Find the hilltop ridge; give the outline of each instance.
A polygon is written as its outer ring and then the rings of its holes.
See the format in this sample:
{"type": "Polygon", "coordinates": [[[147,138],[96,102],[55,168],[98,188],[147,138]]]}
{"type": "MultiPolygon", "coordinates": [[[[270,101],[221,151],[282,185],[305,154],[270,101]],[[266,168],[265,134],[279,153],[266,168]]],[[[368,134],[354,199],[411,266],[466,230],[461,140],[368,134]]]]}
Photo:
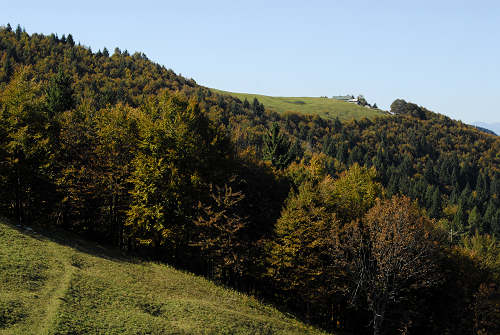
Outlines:
{"type": "Polygon", "coordinates": [[[338,117],[341,121],[346,121],[354,119],[382,117],[390,115],[390,113],[376,108],[370,108],[347,102],[325,97],[277,97],[257,94],[229,92],[216,89],[210,89],[219,94],[235,97],[243,101],[247,99],[251,104],[254,98],[258,99],[269,111],[280,113],[293,112],[303,114],[317,115],[328,120],[333,120],[338,117]]]}

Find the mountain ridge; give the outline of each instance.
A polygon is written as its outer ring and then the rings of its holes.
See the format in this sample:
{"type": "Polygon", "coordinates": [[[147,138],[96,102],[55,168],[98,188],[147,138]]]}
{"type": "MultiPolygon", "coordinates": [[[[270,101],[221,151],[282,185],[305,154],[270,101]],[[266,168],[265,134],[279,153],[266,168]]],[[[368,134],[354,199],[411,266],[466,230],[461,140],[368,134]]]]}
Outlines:
{"type": "Polygon", "coordinates": [[[498,136],[500,133],[500,122],[492,122],[492,123],[476,121],[477,122],[473,122],[472,125],[487,129],[488,130],[492,131],[494,134],[498,136]]]}
{"type": "Polygon", "coordinates": [[[259,94],[230,92],[212,88],[209,89],[219,94],[232,96],[237,98],[242,101],[246,99],[250,104],[256,98],[269,110],[281,114],[292,112],[303,114],[317,115],[328,120],[334,120],[338,118],[342,121],[346,121],[356,119],[381,117],[390,116],[388,112],[383,110],[364,107],[356,104],[325,97],[292,97],[272,96],[259,94]]]}

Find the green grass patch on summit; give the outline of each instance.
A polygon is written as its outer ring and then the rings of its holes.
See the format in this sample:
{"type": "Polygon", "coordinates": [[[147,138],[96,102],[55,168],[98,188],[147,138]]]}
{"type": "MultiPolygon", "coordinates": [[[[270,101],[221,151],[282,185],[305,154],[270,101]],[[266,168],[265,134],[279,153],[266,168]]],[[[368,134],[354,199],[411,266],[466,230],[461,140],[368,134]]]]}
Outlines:
{"type": "Polygon", "coordinates": [[[262,102],[267,110],[274,111],[279,113],[292,112],[303,114],[319,115],[321,117],[332,120],[337,117],[342,121],[356,119],[382,117],[390,114],[388,112],[378,109],[373,109],[342,101],[330,98],[310,97],[276,97],[254,94],[228,92],[215,89],[210,89],[219,94],[234,96],[242,101],[246,98],[251,104],[255,97],[261,104],[262,102]]]}

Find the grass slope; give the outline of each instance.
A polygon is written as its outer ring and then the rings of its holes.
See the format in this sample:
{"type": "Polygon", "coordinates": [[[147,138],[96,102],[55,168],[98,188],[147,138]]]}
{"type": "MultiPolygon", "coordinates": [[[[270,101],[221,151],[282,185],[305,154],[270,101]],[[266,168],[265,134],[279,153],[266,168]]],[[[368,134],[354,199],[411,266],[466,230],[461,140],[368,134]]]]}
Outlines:
{"type": "Polygon", "coordinates": [[[268,109],[280,113],[289,112],[293,112],[305,114],[316,114],[326,119],[334,119],[337,117],[341,120],[361,119],[365,117],[372,118],[379,116],[386,116],[390,113],[377,109],[372,109],[353,104],[329,98],[305,97],[275,97],[262,95],[242,93],[235,93],[212,89],[216,93],[237,97],[244,102],[245,97],[251,104],[255,97],[268,109]]]}
{"type": "Polygon", "coordinates": [[[106,250],[98,245],[70,237],[61,232],[51,234],[50,238],[29,230],[19,229],[0,219],[0,334],[220,334],[324,334],[319,331],[303,324],[269,306],[263,305],[253,298],[215,285],[206,279],[176,270],[168,266],[126,258],[115,252],[106,250]],[[60,242],[65,240],[72,240],[72,245],[60,242]]]}

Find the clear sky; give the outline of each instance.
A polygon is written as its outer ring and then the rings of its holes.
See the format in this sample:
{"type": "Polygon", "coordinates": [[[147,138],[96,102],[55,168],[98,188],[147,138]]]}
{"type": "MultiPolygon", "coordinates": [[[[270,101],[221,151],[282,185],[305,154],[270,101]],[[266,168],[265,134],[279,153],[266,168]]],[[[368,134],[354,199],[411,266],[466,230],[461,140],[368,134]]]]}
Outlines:
{"type": "Polygon", "coordinates": [[[479,121],[500,122],[500,1],[421,1],[312,1],[259,1],[200,1],[196,0],[182,1],[62,1],[2,0],[0,15],[0,24],[22,25],[29,32],[66,34],[71,33],[76,41],[91,47],[93,51],[106,47],[112,52],[116,46],[131,53],[141,50],[151,59],[185,76],[194,78],[199,84],[224,90],[282,96],[312,96],[348,94],[363,94],[370,103],[376,102],[380,108],[388,109],[393,99],[402,98],[433,110],[467,122],[479,121]]]}

